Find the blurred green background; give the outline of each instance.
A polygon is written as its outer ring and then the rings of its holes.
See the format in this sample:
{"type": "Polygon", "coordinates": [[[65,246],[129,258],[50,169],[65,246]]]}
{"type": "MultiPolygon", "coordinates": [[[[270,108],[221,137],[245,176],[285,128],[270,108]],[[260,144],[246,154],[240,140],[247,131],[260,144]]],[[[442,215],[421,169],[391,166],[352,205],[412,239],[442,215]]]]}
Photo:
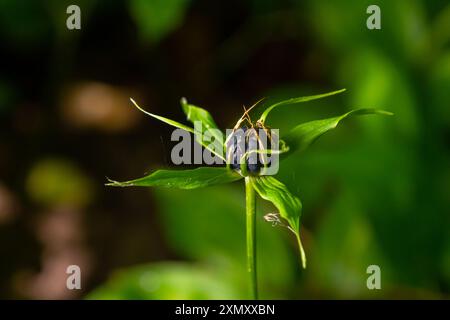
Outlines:
{"type": "Polygon", "coordinates": [[[244,199],[242,183],[191,191],[104,188],[105,176],[119,180],[134,178],[159,167],[170,167],[170,128],[136,111],[127,98],[131,97],[153,112],[184,122],[178,99],[182,96],[211,111],[221,128],[230,128],[242,114],[242,107],[266,96],[268,101],[347,88],[346,94],[278,110],[271,114],[270,125],[282,132],[303,121],[337,115],[354,107],[375,107],[395,112],[394,118],[364,117],[347,121],[304,153],[294,155],[281,165],[279,178],[303,201],[303,239],[309,263],[307,270],[300,270],[294,238],[280,228],[273,227],[262,219],[263,214],[275,210],[266,202],[258,201],[258,256],[261,297],[278,299],[343,298],[450,298],[450,6],[446,0],[425,1],[411,0],[381,1],[272,0],[226,1],[189,0],[73,1],[43,1],[1,0],[0,7],[0,298],[44,299],[99,298],[126,299],[205,299],[246,297],[244,199]],[[82,271],[82,291],[68,291],[65,286],[67,265],[78,264],[82,271]],[[66,29],[66,7],[72,3],[81,7],[81,30],[66,29]],[[366,8],[371,4],[380,5],[382,30],[366,29],[366,8]],[[373,263],[381,267],[382,290],[368,290],[366,268],[373,263]]]}

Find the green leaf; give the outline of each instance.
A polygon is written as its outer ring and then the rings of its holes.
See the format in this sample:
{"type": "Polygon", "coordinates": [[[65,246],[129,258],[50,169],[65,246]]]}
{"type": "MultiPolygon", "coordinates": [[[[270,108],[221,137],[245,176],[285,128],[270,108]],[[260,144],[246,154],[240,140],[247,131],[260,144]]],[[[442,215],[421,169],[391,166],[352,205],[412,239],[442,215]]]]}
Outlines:
{"type": "Polygon", "coordinates": [[[154,118],[172,126],[185,130],[189,132],[194,133],[194,129],[178,122],[155,114],[149,112],[140,107],[131,97],[130,99],[131,101],[135,106],[138,109],[142,112],[154,118]]]}
{"type": "Polygon", "coordinates": [[[280,216],[287,221],[289,230],[290,230],[295,234],[299,247],[301,260],[303,268],[306,268],[306,257],[300,238],[299,222],[301,214],[302,206],[301,202],[298,198],[291,194],[285,185],[273,177],[271,176],[262,176],[258,177],[252,177],[250,180],[253,187],[262,198],[273,203],[274,205],[279,211],[280,216]]]}
{"type": "Polygon", "coordinates": [[[141,178],[124,182],[119,182],[108,179],[111,182],[105,185],[111,186],[124,187],[133,186],[154,187],[152,186],[185,189],[192,189],[205,187],[217,184],[233,182],[242,178],[239,174],[224,167],[201,167],[196,169],[186,170],[158,170],[151,174],[141,178]]]}
{"type": "Polygon", "coordinates": [[[275,108],[284,105],[288,105],[293,104],[315,100],[338,94],[343,92],[347,90],[346,89],[342,89],[340,90],[339,90],[323,94],[310,96],[301,97],[293,98],[287,100],[281,101],[270,106],[263,112],[259,120],[260,122],[264,123],[269,113],[275,108]]]}
{"type": "MultiPolygon", "coordinates": [[[[186,99],[182,98],[180,102],[183,110],[187,117],[188,121],[195,124],[195,122],[202,122],[201,131],[200,133],[198,129],[194,124],[195,136],[197,141],[206,147],[211,142],[200,139],[200,137],[205,138],[205,133],[208,131],[214,138],[214,140],[219,142],[222,149],[224,144],[224,139],[223,134],[218,127],[210,113],[206,110],[188,103],[186,99]]],[[[207,149],[211,150],[210,148],[207,149]]]]}
{"type": "Polygon", "coordinates": [[[218,129],[218,127],[211,115],[208,111],[202,108],[193,105],[188,103],[186,99],[187,98],[182,98],[180,102],[183,110],[186,115],[188,120],[193,123],[196,121],[201,121],[205,130],[214,129],[218,129]]]}
{"type": "MultiPolygon", "coordinates": [[[[152,117],[172,126],[176,127],[194,134],[196,138],[196,141],[209,150],[214,154],[220,158],[225,161],[225,159],[223,156],[223,149],[221,154],[217,152],[213,149],[211,147],[212,142],[206,141],[203,139],[199,139],[200,136],[204,137],[202,132],[201,136],[195,129],[182,124],[178,122],[149,112],[140,107],[131,97],[130,99],[131,101],[135,106],[138,109],[142,112],[152,117]]],[[[218,139],[218,141],[222,142],[223,137],[222,139],[218,139]]],[[[219,146],[223,148],[223,143],[219,146]]],[[[208,111],[204,110],[202,110],[206,112],[208,111]]],[[[211,119],[212,121],[212,116],[211,119]]]]}
{"type": "Polygon", "coordinates": [[[293,129],[283,138],[289,147],[291,151],[303,151],[319,137],[325,133],[337,127],[340,121],[350,116],[359,115],[379,114],[380,115],[394,115],[391,113],[383,110],[366,108],[367,109],[356,109],[339,116],[331,118],[311,121],[298,125],[293,129]]]}

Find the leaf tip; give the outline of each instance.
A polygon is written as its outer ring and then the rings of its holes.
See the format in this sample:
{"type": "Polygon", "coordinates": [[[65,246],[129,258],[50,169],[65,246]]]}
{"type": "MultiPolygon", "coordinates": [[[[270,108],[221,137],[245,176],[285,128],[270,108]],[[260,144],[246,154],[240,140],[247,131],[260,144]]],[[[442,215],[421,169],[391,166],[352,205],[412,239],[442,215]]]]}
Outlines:
{"type": "Polygon", "coordinates": [[[107,177],[106,178],[108,182],[104,184],[106,185],[104,186],[121,187],[127,186],[131,186],[134,184],[127,182],[121,182],[113,180],[107,177]]]}
{"type": "Polygon", "coordinates": [[[138,104],[134,99],[130,97],[130,100],[137,109],[146,114],[150,116],[158,118],[158,117],[151,113],[145,110],[141,107],[138,104]]]}
{"type": "Polygon", "coordinates": [[[136,102],[132,97],[129,98],[130,100],[133,104],[135,106],[139,109],[140,109],[140,108],[136,102]]]}
{"type": "Polygon", "coordinates": [[[145,112],[137,103],[134,99],[130,97],[129,100],[130,98],[130,100],[136,108],[138,108],[140,111],[145,112]]]}
{"type": "Polygon", "coordinates": [[[188,120],[192,119],[191,118],[191,108],[189,107],[187,99],[184,97],[183,97],[180,99],[180,103],[183,111],[186,115],[188,120]]]}
{"type": "Polygon", "coordinates": [[[107,177],[106,178],[108,182],[103,185],[107,186],[117,186],[118,182],[111,179],[107,177]]]}
{"type": "Polygon", "coordinates": [[[300,234],[299,233],[295,233],[299,248],[300,253],[300,257],[301,263],[303,269],[306,269],[307,263],[306,255],[300,238],[300,234]]]}

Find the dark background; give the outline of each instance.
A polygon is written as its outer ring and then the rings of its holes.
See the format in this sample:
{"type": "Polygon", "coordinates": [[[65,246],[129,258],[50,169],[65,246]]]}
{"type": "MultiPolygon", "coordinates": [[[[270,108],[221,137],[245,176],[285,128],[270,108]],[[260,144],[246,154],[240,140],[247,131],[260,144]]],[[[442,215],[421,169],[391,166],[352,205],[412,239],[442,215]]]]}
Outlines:
{"type": "Polygon", "coordinates": [[[179,103],[181,96],[210,111],[221,128],[231,128],[242,113],[242,105],[248,106],[265,96],[269,101],[348,88],[345,94],[309,103],[282,108],[271,114],[270,125],[282,132],[303,121],[336,115],[356,107],[377,107],[396,113],[393,118],[371,117],[350,120],[302,154],[294,155],[281,165],[280,178],[303,201],[303,235],[309,266],[305,272],[299,268],[295,243],[288,234],[263,222],[262,215],[273,210],[269,204],[259,201],[258,239],[261,298],[448,298],[450,289],[450,90],[450,7],[447,1],[277,1],[273,0],[229,1],[184,0],[82,1],[23,1],[3,0],[0,4],[0,297],[41,299],[100,298],[190,299],[195,298],[244,298],[246,293],[243,185],[236,184],[192,191],[105,188],[106,177],[121,180],[139,177],[156,168],[170,167],[170,128],[138,112],[127,99],[131,96],[149,111],[185,123],[179,103]],[[65,286],[67,265],[80,265],[83,274],[82,291],[68,291],[65,286]],[[382,290],[369,291],[366,287],[366,267],[372,264],[381,266],[382,290]],[[372,3],[381,7],[382,30],[366,29],[366,8],[372,3]],[[66,7],[72,3],[81,7],[81,30],[66,29],[66,7]]]}

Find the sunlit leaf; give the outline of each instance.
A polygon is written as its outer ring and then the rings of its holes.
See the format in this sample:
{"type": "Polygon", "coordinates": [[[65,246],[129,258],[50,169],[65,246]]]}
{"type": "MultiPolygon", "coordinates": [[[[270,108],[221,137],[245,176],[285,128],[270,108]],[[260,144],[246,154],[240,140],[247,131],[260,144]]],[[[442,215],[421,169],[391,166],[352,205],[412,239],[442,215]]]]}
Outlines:
{"type": "MultiPolygon", "coordinates": [[[[204,139],[203,132],[200,133],[195,131],[195,129],[182,124],[178,122],[149,112],[140,107],[131,97],[130,99],[137,109],[138,109],[142,112],[148,115],[165,123],[170,125],[195,134],[196,140],[199,143],[204,147],[209,150],[218,157],[223,160],[225,160],[221,152],[218,152],[212,148],[213,142],[207,141],[204,139]]],[[[222,144],[219,145],[222,146],[223,145],[222,140],[219,135],[218,141],[222,144]]],[[[209,122],[208,126],[212,125],[210,120],[209,122]]],[[[213,117],[209,116],[212,121],[213,122],[212,118],[213,117]]],[[[214,133],[214,130],[210,131],[214,133]]],[[[198,120],[201,121],[203,120],[198,120]]]]}
{"type": "Polygon", "coordinates": [[[206,110],[188,103],[186,99],[182,98],[180,102],[183,110],[187,117],[190,122],[194,124],[194,128],[196,140],[207,148],[212,151],[211,149],[207,147],[212,141],[205,141],[205,135],[207,131],[213,138],[216,142],[217,140],[223,149],[224,140],[223,134],[218,127],[210,113],[206,110]],[[195,126],[195,122],[201,122],[201,130],[195,126]]]}
{"type": "Polygon", "coordinates": [[[211,115],[208,111],[202,108],[189,104],[185,98],[182,98],[180,102],[183,110],[186,115],[188,120],[193,123],[196,121],[201,121],[204,128],[204,131],[211,129],[218,129],[218,127],[211,115]]]}
{"type": "Polygon", "coordinates": [[[289,225],[288,227],[295,235],[299,246],[301,261],[304,269],[306,266],[306,258],[300,238],[299,222],[301,214],[302,206],[301,202],[298,198],[291,194],[285,185],[273,177],[271,176],[263,176],[259,177],[254,177],[250,179],[253,187],[262,198],[273,203],[274,205],[279,211],[280,216],[287,221],[289,225]]]}
{"type": "Polygon", "coordinates": [[[297,126],[293,129],[283,138],[289,147],[291,151],[303,151],[319,137],[325,133],[337,127],[340,121],[350,116],[359,115],[379,114],[380,115],[394,115],[391,113],[383,110],[375,109],[357,109],[336,117],[326,119],[310,121],[297,126]]]}
{"type": "Polygon", "coordinates": [[[242,178],[239,174],[224,167],[201,167],[196,169],[186,170],[158,170],[144,177],[130,181],[120,182],[109,180],[108,186],[126,187],[130,186],[157,187],[163,187],[185,189],[192,189],[210,186],[217,184],[233,182],[242,178]]]}
{"type": "Polygon", "coordinates": [[[189,132],[194,133],[194,129],[185,125],[182,124],[176,121],[160,116],[149,112],[140,107],[131,97],[130,99],[131,101],[135,106],[137,108],[142,112],[154,118],[172,126],[182,129],[189,132]]]}
{"type": "Polygon", "coordinates": [[[347,89],[343,89],[339,90],[323,94],[310,96],[299,97],[281,101],[274,104],[265,109],[260,118],[260,122],[264,123],[269,113],[275,108],[284,105],[289,105],[304,102],[315,100],[323,98],[344,92],[347,89]]]}

